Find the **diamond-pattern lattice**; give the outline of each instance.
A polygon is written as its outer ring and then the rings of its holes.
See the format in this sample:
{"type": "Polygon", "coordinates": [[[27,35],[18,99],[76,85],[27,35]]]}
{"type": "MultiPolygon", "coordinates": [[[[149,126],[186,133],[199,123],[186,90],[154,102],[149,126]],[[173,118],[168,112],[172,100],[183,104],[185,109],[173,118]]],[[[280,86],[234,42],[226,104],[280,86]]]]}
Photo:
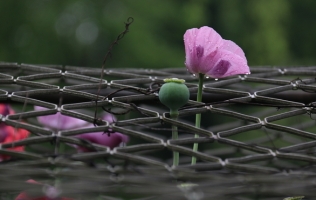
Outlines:
{"type": "Polygon", "coordinates": [[[197,79],[182,68],[153,70],[143,69],[106,69],[102,80],[100,80],[101,69],[64,66],[17,64],[13,63],[0,63],[0,101],[11,105],[17,113],[1,117],[2,123],[17,128],[22,128],[31,132],[31,136],[26,139],[1,145],[0,154],[10,155],[13,159],[0,163],[2,173],[0,190],[4,199],[23,190],[32,189],[40,193],[40,186],[24,183],[30,178],[62,188],[62,195],[82,199],[97,197],[101,199],[213,199],[281,199],[290,196],[304,195],[310,199],[316,196],[313,192],[315,173],[314,167],[316,139],[315,116],[316,67],[251,67],[252,75],[242,75],[218,80],[206,79],[203,90],[203,103],[196,103],[197,79]],[[160,83],[167,77],[175,77],[185,79],[191,94],[190,102],[181,109],[178,120],[169,119],[168,109],[160,103],[157,96],[160,83]],[[88,128],[67,130],[50,130],[42,126],[37,120],[38,116],[50,115],[58,113],[84,120],[97,126],[88,128]],[[113,149],[80,140],[72,136],[84,133],[110,131],[122,133],[130,137],[130,143],[113,149]],[[99,118],[103,109],[115,114],[118,120],[112,123],[95,118],[95,109],[99,118]],[[180,152],[180,166],[172,167],[172,151],[180,152]],[[77,153],[71,145],[80,145],[95,151],[86,153],[77,153]],[[178,126],[180,138],[176,140],[171,139],[171,125],[178,126]],[[196,113],[202,113],[201,129],[193,126],[196,113]],[[26,145],[26,152],[17,152],[7,148],[26,145]],[[43,111],[34,111],[34,105],[48,108],[43,111]],[[199,143],[199,152],[192,151],[193,143],[199,143]],[[196,165],[190,165],[192,155],[199,161],[196,165]],[[200,138],[194,138],[194,134],[198,134],[200,138]]]}

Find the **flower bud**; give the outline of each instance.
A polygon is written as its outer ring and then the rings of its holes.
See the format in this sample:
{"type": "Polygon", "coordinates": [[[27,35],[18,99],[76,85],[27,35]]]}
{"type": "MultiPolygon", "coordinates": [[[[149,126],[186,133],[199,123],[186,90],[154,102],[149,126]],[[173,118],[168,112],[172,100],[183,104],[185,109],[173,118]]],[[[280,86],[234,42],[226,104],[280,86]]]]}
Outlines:
{"type": "Polygon", "coordinates": [[[178,113],[178,109],[183,106],[188,102],[190,94],[189,90],[185,84],[184,85],[185,80],[176,78],[171,78],[167,79],[164,79],[164,83],[159,92],[159,99],[161,103],[168,107],[170,110],[170,114],[174,113],[178,113]]]}

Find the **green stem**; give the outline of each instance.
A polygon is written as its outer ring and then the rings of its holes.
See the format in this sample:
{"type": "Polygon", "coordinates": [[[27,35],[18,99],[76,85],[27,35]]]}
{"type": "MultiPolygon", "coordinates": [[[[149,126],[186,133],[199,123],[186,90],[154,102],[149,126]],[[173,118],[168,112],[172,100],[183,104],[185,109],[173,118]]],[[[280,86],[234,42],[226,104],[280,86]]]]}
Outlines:
{"type": "MultiPolygon", "coordinates": [[[[204,77],[204,74],[201,74],[200,72],[199,77],[199,81],[197,97],[197,102],[202,102],[202,93],[204,77]]],[[[196,113],[196,117],[195,126],[198,128],[200,128],[201,119],[201,115],[199,112],[197,115],[196,113]]],[[[194,143],[193,147],[193,151],[198,151],[198,143],[194,143]]],[[[192,157],[192,161],[191,163],[192,165],[196,164],[196,157],[192,157]]],[[[195,134],[195,138],[197,138],[200,136],[197,134],[195,134]]]]}
{"type": "MultiPolygon", "coordinates": [[[[174,150],[173,155],[173,166],[178,166],[179,164],[179,152],[175,152],[174,150]]],[[[172,139],[178,139],[178,131],[177,126],[173,125],[172,126],[172,139]]],[[[175,111],[170,110],[170,113],[171,119],[176,120],[177,120],[178,116],[178,114],[179,114],[177,110],[175,111]]]]}

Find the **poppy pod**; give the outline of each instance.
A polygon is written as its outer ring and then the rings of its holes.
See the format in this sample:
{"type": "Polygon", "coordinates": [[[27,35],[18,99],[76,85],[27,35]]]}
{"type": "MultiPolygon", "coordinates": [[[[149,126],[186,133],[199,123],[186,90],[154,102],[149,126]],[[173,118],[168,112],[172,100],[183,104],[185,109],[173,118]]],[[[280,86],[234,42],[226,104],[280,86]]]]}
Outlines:
{"type": "MultiPolygon", "coordinates": [[[[178,109],[183,106],[189,101],[190,93],[188,87],[184,84],[186,80],[175,78],[166,78],[168,79],[164,79],[164,83],[160,89],[159,94],[159,101],[170,109],[170,116],[173,120],[177,120],[179,113],[178,109]]],[[[179,163],[179,152],[174,151],[173,154],[173,165],[178,167],[179,163]]],[[[178,133],[176,125],[172,125],[172,139],[178,139],[178,133]]]]}
{"type": "Polygon", "coordinates": [[[185,84],[184,85],[185,80],[181,79],[173,78],[169,78],[171,79],[164,79],[164,83],[159,92],[159,100],[166,106],[170,109],[170,114],[173,115],[178,115],[178,109],[183,106],[188,102],[190,95],[190,94],[189,90],[185,84]]]}

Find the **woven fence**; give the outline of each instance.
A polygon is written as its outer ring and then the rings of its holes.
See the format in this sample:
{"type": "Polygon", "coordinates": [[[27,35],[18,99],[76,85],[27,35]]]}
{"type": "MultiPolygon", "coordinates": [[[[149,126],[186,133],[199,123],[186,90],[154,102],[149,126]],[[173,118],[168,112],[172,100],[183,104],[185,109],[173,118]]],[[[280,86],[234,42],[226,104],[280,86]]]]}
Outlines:
{"type": "Polygon", "coordinates": [[[251,67],[251,74],[216,80],[210,78],[205,80],[203,91],[203,103],[196,102],[197,78],[182,68],[152,70],[148,69],[106,69],[101,81],[101,69],[68,66],[17,64],[13,63],[0,63],[0,103],[9,104],[17,113],[1,116],[2,123],[15,128],[27,129],[31,134],[28,138],[1,145],[0,154],[11,156],[11,159],[0,163],[0,190],[2,199],[11,199],[22,191],[31,190],[36,193],[44,193],[46,188],[41,185],[29,184],[24,181],[31,179],[54,186],[59,189],[60,195],[78,199],[140,199],[187,199],[191,200],[208,199],[236,199],[240,200],[257,199],[281,199],[293,196],[303,196],[307,199],[315,199],[315,153],[316,139],[315,116],[316,67],[251,67]],[[174,120],[170,118],[168,109],[159,102],[158,91],[164,78],[184,78],[191,94],[189,103],[181,109],[178,120],[174,120]],[[38,122],[37,117],[51,115],[58,113],[80,119],[95,125],[94,127],[57,131],[47,129],[38,122]],[[118,132],[130,137],[128,144],[113,149],[78,139],[75,135],[100,131],[105,133],[118,132]],[[172,166],[172,151],[180,152],[180,163],[178,167],[172,166]],[[105,111],[116,116],[117,120],[110,123],[100,117],[105,111]],[[201,129],[193,126],[196,113],[202,113],[201,129]],[[178,126],[179,139],[171,139],[171,125],[178,126]],[[79,153],[71,145],[79,145],[94,150],[90,152],[79,153]],[[26,146],[25,151],[19,152],[8,149],[17,146],[26,146]],[[43,111],[34,111],[34,105],[48,108],[43,111]],[[193,143],[199,143],[199,151],[192,151],[193,143]],[[191,156],[197,157],[197,164],[191,165],[191,156]],[[193,134],[198,134],[200,138],[195,138],[193,134]]]}

